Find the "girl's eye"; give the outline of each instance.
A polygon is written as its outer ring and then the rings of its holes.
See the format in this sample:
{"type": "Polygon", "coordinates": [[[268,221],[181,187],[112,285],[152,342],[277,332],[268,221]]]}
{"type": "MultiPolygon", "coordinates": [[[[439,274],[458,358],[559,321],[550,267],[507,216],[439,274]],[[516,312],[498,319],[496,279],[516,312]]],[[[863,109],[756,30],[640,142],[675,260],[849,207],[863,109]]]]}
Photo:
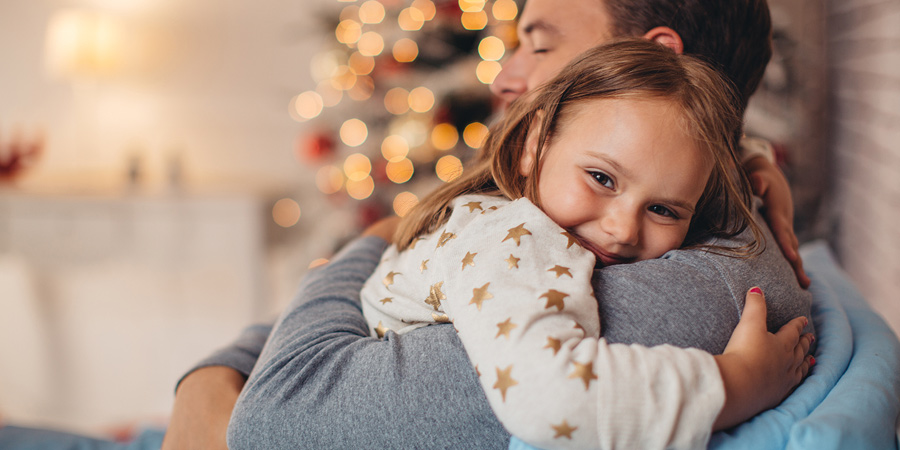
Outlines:
{"type": "Polygon", "coordinates": [[[601,185],[610,189],[614,189],[614,184],[612,180],[609,176],[604,173],[600,172],[590,172],[590,175],[601,185]]]}
{"type": "Polygon", "coordinates": [[[668,208],[660,205],[653,205],[648,208],[649,211],[655,214],[665,217],[673,218],[677,219],[679,217],[675,213],[668,208]]]}

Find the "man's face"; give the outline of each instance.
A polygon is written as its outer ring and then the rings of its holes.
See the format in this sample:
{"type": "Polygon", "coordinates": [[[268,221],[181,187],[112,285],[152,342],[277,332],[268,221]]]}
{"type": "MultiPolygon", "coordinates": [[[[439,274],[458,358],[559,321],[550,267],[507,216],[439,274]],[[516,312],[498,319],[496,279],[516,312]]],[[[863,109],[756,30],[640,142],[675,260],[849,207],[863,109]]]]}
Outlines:
{"type": "Polygon", "coordinates": [[[527,0],[518,24],[519,47],[515,51],[505,62],[502,70],[491,86],[492,92],[507,104],[556,75],[568,62],[581,53],[613,37],[611,19],[607,13],[602,0],[567,0],[563,2],[556,0],[527,0]]]}

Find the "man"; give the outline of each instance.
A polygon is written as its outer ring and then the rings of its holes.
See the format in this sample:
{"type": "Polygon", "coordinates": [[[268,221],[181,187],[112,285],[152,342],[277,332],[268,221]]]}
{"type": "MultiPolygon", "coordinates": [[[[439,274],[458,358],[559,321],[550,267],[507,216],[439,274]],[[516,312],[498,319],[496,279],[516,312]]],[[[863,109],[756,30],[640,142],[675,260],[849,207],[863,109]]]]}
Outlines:
{"type": "MultiPolygon", "coordinates": [[[[292,446],[293,429],[304,434],[297,446],[380,445],[387,441],[396,446],[468,446],[505,448],[508,436],[490,412],[468,360],[450,325],[431,326],[382,342],[355,335],[348,336],[340,324],[330,328],[329,335],[303,348],[318,353],[296,370],[303,381],[284,386],[284,390],[300,390],[314,384],[318,389],[309,393],[271,391],[257,395],[287,396],[301,403],[284,402],[284,415],[259,419],[272,435],[254,437],[257,448],[272,445],[292,446]],[[403,408],[423,416],[421,430],[390,428],[390,417],[403,408]],[[427,350],[429,354],[444,356],[427,367],[410,363],[405,355],[427,350]],[[442,390],[419,389],[419,384],[428,384],[429,376],[446,384],[442,390]],[[352,390],[356,398],[334,396],[339,389],[352,390]],[[380,441],[376,429],[395,440],[380,441]],[[453,420],[442,428],[430,424],[453,420]],[[463,417],[455,415],[457,410],[468,411],[463,417]],[[447,395],[440,399],[429,398],[435,395],[447,395]]],[[[505,64],[491,90],[508,103],[556,74],[567,62],[586,49],[619,35],[637,35],[662,43],[677,52],[697,53],[717,63],[737,84],[745,102],[757,86],[768,58],[768,11],[764,1],[744,0],[700,1],[642,0],[568,0],[563,7],[555,0],[528,0],[519,20],[520,46],[505,64]]],[[[271,328],[266,326],[250,327],[233,347],[208,359],[181,381],[164,448],[225,448],[225,438],[230,412],[271,328]]],[[[795,268],[800,284],[807,285],[791,227],[792,207],[786,181],[777,169],[763,158],[753,158],[747,164],[756,192],[765,199],[769,218],[782,249],[795,268]]],[[[707,296],[726,298],[728,293],[706,291],[699,285],[661,285],[654,278],[634,277],[646,298],[684,298],[707,296]]],[[[358,325],[364,319],[352,309],[341,310],[345,321],[358,325]]],[[[362,251],[376,259],[383,247],[369,240],[362,251]]],[[[390,237],[389,230],[375,228],[370,233],[390,237]]],[[[298,342],[318,337],[297,335],[298,342]]],[[[254,412],[242,411],[243,418],[254,412]]]]}

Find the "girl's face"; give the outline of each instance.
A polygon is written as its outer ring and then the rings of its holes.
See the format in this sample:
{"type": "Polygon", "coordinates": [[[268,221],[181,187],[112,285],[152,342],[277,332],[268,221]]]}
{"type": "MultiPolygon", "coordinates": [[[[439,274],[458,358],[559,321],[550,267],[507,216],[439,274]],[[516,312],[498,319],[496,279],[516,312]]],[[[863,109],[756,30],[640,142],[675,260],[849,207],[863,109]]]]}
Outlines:
{"type": "MultiPolygon", "coordinates": [[[[693,139],[682,130],[680,109],[667,99],[618,98],[586,101],[571,107],[544,149],[539,173],[538,194],[544,212],[558,224],[576,236],[581,245],[593,252],[604,266],[656,258],[668,251],[680,247],[686,236],[696,205],[704,190],[713,166],[712,158],[705,158],[693,139]]],[[[528,136],[520,170],[527,177],[535,161],[538,130],[533,127],[528,136]]]]}

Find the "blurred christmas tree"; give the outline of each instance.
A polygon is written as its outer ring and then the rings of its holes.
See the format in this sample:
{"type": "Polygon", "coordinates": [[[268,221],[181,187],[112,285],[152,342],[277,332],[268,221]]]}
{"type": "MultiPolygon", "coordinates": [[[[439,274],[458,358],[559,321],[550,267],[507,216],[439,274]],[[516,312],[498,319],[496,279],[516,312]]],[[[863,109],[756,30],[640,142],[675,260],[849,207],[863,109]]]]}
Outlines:
{"type": "Polygon", "coordinates": [[[335,32],[331,47],[323,49],[310,64],[317,87],[293,97],[290,109],[293,119],[307,123],[296,148],[298,159],[316,168],[316,187],[336,205],[353,208],[360,228],[392,212],[402,216],[425,194],[462,173],[464,163],[481,147],[493,109],[488,86],[500,71],[500,61],[507,49],[515,45],[515,21],[519,8],[514,0],[413,0],[368,0],[337,3],[343,5],[338,17],[332,18],[326,28],[335,32]]]}

